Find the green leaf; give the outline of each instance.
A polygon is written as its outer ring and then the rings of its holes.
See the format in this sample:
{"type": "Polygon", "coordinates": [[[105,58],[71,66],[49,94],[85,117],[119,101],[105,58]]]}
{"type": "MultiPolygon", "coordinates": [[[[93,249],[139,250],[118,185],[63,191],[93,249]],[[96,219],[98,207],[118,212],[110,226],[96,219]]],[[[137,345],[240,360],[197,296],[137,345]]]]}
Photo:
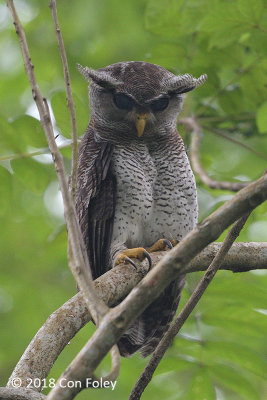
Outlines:
{"type": "Polygon", "coordinates": [[[30,158],[20,158],[22,159],[13,160],[11,163],[12,168],[16,177],[28,188],[35,193],[39,194],[43,193],[47,186],[49,182],[50,176],[51,166],[45,165],[38,162],[30,158]]]}
{"type": "Polygon", "coordinates": [[[0,167],[0,183],[1,181],[0,188],[0,216],[1,216],[5,215],[10,203],[11,192],[12,184],[12,176],[8,170],[1,166],[0,167]]]}
{"type": "Polygon", "coordinates": [[[20,141],[16,140],[16,132],[11,124],[4,117],[0,115],[0,133],[1,131],[0,140],[0,149],[1,155],[5,155],[7,154],[20,152],[22,149],[20,142],[20,141]]]}
{"type": "Polygon", "coordinates": [[[183,398],[187,400],[203,399],[208,400],[214,400],[216,399],[216,395],[214,386],[209,376],[207,368],[199,367],[196,372],[193,376],[188,386],[188,388],[186,394],[183,398]]]}
{"type": "Polygon", "coordinates": [[[27,115],[22,115],[17,118],[10,124],[4,117],[0,117],[0,129],[1,133],[0,138],[0,142],[1,154],[6,155],[11,153],[14,154],[23,154],[29,152],[29,146],[37,148],[47,147],[47,142],[43,131],[40,124],[39,120],[27,115]]]}
{"type": "MultiPolygon", "coordinates": [[[[57,126],[60,130],[63,136],[68,137],[66,138],[71,138],[71,128],[70,115],[67,106],[67,101],[65,92],[56,92],[51,99],[51,103],[57,126]]],[[[75,104],[76,115],[77,129],[79,135],[83,134],[88,124],[89,116],[89,108],[74,94],[73,96],[75,104]]]]}
{"type": "Polygon", "coordinates": [[[146,27],[149,31],[166,38],[173,40],[178,37],[184,37],[198,31],[198,30],[202,16],[205,15],[205,7],[197,0],[192,0],[185,2],[182,0],[150,0],[146,8],[145,23],[146,27]]]}
{"type": "Polygon", "coordinates": [[[214,365],[213,368],[210,368],[209,373],[215,384],[220,387],[224,391],[230,390],[239,395],[241,399],[248,400],[260,400],[259,394],[257,392],[256,388],[250,380],[245,378],[242,374],[238,373],[235,369],[225,365],[221,364],[222,365],[214,365]]]}
{"type": "Polygon", "coordinates": [[[250,18],[248,22],[247,11],[248,13],[247,7],[242,7],[243,13],[241,13],[236,2],[230,2],[228,3],[220,1],[207,9],[207,15],[202,20],[200,29],[205,32],[212,33],[209,38],[210,48],[215,46],[219,48],[224,48],[235,43],[237,41],[246,33],[253,28],[253,20],[250,18]]]}
{"type": "Polygon", "coordinates": [[[234,114],[242,112],[242,102],[241,98],[242,94],[241,89],[237,88],[233,90],[225,90],[220,94],[219,98],[219,102],[224,112],[228,113],[229,114],[234,114]]]}
{"type": "Polygon", "coordinates": [[[23,115],[16,118],[12,124],[13,129],[16,131],[16,135],[24,146],[25,150],[27,150],[27,146],[31,146],[37,148],[47,147],[47,142],[44,131],[43,131],[39,120],[28,115],[23,115]]]}
{"type": "Polygon", "coordinates": [[[70,146],[61,148],[60,151],[64,158],[65,157],[69,159],[72,159],[72,151],[71,144],[70,146]]]}
{"type": "Polygon", "coordinates": [[[171,1],[173,0],[153,0],[148,3],[146,10],[146,28],[152,32],[158,34],[160,34],[166,37],[175,37],[180,31],[180,27],[177,23],[177,17],[181,14],[180,10],[184,2],[183,0],[171,1]]]}
{"type": "Polygon", "coordinates": [[[257,125],[259,132],[263,134],[267,133],[267,101],[260,106],[257,112],[256,119],[257,125]]]}
{"type": "Polygon", "coordinates": [[[254,1],[248,0],[238,0],[238,8],[241,14],[246,17],[246,18],[248,22],[252,22],[256,24],[259,23],[263,10],[263,4],[262,0],[252,0],[254,1]]]}

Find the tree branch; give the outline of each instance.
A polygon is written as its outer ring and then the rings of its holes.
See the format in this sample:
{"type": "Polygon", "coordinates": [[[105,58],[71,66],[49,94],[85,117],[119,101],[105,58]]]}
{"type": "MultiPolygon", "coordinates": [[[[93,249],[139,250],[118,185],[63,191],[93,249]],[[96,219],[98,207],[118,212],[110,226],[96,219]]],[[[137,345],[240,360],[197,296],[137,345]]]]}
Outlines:
{"type": "Polygon", "coordinates": [[[49,148],[52,155],[63,199],[65,218],[71,247],[75,261],[75,265],[70,265],[74,277],[84,296],[87,306],[96,322],[107,312],[107,307],[97,296],[94,287],[91,275],[89,263],[82,237],[73,201],[68,189],[63,160],[62,156],[57,146],[54,136],[54,132],[46,99],[42,95],[36,80],[33,64],[31,60],[27,43],[24,31],[17,14],[14,5],[13,0],[7,0],[7,4],[10,10],[13,19],[16,32],[18,36],[25,65],[25,69],[32,89],[32,93],[39,112],[41,124],[47,139],[49,148]]]}
{"type": "Polygon", "coordinates": [[[221,265],[224,259],[246,222],[250,214],[250,211],[236,222],[229,231],[223,243],[218,252],[198,284],[184,307],[163,337],[156,348],[145,368],[139,377],[130,394],[129,400],[139,400],[142,394],[152,378],[154,373],[165,353],[184,324],[196,306],[221,265]]]}
{"type": "Polygon", "coordinates": [[[47,398],[49,400],[73,399],[78,391],[77,388],[62,388],[60,382],[62,378],[68,381],[85,380],[87,376],[91,376],[98,365],[110,349],[119,339],[123,333],[131,324],[144,310],[150,304],[151,304],[171,281],[179,276],[188,272],[187,266],[191,259],[210,243],[218,238],[225,229],[247,212],[251,211],[264,201],[267,197],[267,175],[264,176],[238,192],[235,196],[202,222],[194,229],[173,249],[168,252],[161,260],[142,280],[120,304],[108,312],[104,317],[95,333],[61,376],[53,389],[52,389],[47,398]]]}
{"type": "MultiPolygon", "coordinates": [[[[45,379],[48,375],[58,356],[69,342],[75,335],[91,318],[81,293],[79,292],[51,315],[37,333],[25,351],[13,372],[8,383],[8,387],[12,387],[12,380],[16,378],[20,378],[24,387],[28,384],[27,378],[32,380],[36,378],[45,379]],[[49,336],[49,341],[45,340],[49,336]]],[[[130,264],[121,264],[100,277],[95,281],[95,285],[98,296],[109,306],[113,306],[126,296],[140,281],[146,272],[147,266],[142,265],[136,271],[130,264]]],[[[220,269],[229,270],[233,272],[247,271],[258,269],[267,269],[267,242],[257,243],[244,243],[235,243],[226,256],[220,269]]],[[[208,246],[191,261],[187,268],[188,272],[205,271],[207,267],[212,261],[214,257],[221,247],[222,243],[213,243],[208,246]]],[[[153,253],[151,255],[153,265],[154,267],[167,252],[162,251],[153,253]]]]}
{"type": "MultiPolygon", "coordinates": [[[[22,158],[25,158],[37,156],[43,154],[50,154],[50,152],[49,148],[40,148],[34,152],[24,153],[11,154],[0,156],[0,162],[9,160],[9,161],[22,158]]],[[[69,142],[58,146],[58,149],[63,149],[67,148],[71,146],[71,143],[69,142]]]]}
{"type": "Polygon", "coordinates": [[[49,6],[52,12],[53,19],[57,38],[59,47],[59,51],[61,56],[63,67],[64,78],[67,97],[67,105],[69,110],[72,129],[72,167],[70,180],[71,192],[73,201],[75,200],[76,194],[77,173],[78,169],[78,137],[77,130],[76,117],[75,106],[72,93],[70,77],[67,59],[63,38],[61,32],[58,21],[56,0],[50,0],[49,6]]]}
{"type": "Polygon", "coordinates": [[[21,388],[1,388],[0,386],[0,399],[3,400],[42,400],[46,399],[46,396],[35,391],[31,389],[21,388]]]}
{"type": "Polygon", "coordinates": [[[235,192],[247,186],[250,183],[240,182],[233,182],[217,181],[211,178],[204,169],[200,161],[200,149],[202,130],[200,126],[194,118],[183,118],[180,122],[187,127],[192,130],[192,137],[190,149],[190,158],[193,170],[204,184],[213,189],[229,190],[235,192]]]}

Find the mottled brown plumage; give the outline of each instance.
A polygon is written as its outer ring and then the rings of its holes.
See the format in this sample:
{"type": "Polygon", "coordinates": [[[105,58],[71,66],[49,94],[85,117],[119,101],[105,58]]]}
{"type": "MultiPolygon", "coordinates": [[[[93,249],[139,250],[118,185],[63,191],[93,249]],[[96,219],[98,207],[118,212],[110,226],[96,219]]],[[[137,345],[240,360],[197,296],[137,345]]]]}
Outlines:
{"type": "MultiPolygon", "coordinates": [[[[96,71],[86,68],[79,67],[84,76],[91,81],[90,92],[90,100],[92,112],[91,119],[80,148],[76,207],[92,271],[93,277],[97,278],[115,265],[118,254],[124,254],[125,248],[148,247],[161,238],[180,240],[193,228],[197,220],[197,207],[195,183],[182,140],[176,130],[176,120],[183,103],[183,93],[191,90],[205,81],[204,75],[197,80],[189,75],[177,76],[156,65],[140,62],[127,62],[114,64],[96,71]]],[[[128,356],[139,350],[143,357],[152,352],[169,325],[176,311],[185,279],[183,277],[171,283],[134,323],[118,342],[120,351],[123,356],[128,356]]]]}

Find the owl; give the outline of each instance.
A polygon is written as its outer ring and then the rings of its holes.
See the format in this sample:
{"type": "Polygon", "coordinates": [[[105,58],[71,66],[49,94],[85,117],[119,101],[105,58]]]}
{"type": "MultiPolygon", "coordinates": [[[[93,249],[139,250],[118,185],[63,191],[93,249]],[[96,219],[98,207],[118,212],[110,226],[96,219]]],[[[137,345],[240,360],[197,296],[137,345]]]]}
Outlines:
{"type": "MultiPolygon", "coordinates": [[[[182,107],[185,93],[196,88],[206,80],[206,74],[197,79],[188,74],[177,76],[163,68],[151,63],[131,61],[116,63],[97,70],[78,65],[78,69],[90,83],[89,95],[91,110],[91,118],[80,147],[79,156],[76,208],[94,280],[121,262],[129,262],[135,266],[134,259],[146,259],[151,263],[150,253],[157,250],[164,250],[180,241],[197,223],[198,210],[195,181],[182,140],[176,129],[177,117],[182,107]]],[[[138,350],[143,358],[152,353],[170,324],[175,314],[185,280],[184,276],[173,281],[141,315],[119,340],[118,345],[121,355],[127,357],[138,350]]]]}

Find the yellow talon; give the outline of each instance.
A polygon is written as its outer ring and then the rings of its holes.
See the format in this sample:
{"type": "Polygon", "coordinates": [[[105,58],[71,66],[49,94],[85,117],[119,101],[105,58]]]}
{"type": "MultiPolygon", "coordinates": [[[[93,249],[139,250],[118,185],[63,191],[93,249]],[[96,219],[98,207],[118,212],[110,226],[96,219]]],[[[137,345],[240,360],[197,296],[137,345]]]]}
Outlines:
{"type": "MultiPolygon", "coordinates": [[[[149,269],[152,265],[151,257],[147,251],[147,250],[142,247],[138,247],[138,248],[127,249],[123,251],[124,252],[118,254],[117,259],[116,257],[115,265],[118,265],[124,262],[129,262],[132,260],[128,260],[132,258],[138,259],[141,261],[147,258],[149,263],[149,269]]],[[[135,263],[131,262],[132,265],[135,265],[133,264],[135,263]]]]}
{"type": "Polygon", "coordinates": [[[175,246],[178,242],[177,240],[160,239],[152,245],[148,250],[150,252],[154,252],[159,251],[166,250],[170,249],[175,246]]]}

